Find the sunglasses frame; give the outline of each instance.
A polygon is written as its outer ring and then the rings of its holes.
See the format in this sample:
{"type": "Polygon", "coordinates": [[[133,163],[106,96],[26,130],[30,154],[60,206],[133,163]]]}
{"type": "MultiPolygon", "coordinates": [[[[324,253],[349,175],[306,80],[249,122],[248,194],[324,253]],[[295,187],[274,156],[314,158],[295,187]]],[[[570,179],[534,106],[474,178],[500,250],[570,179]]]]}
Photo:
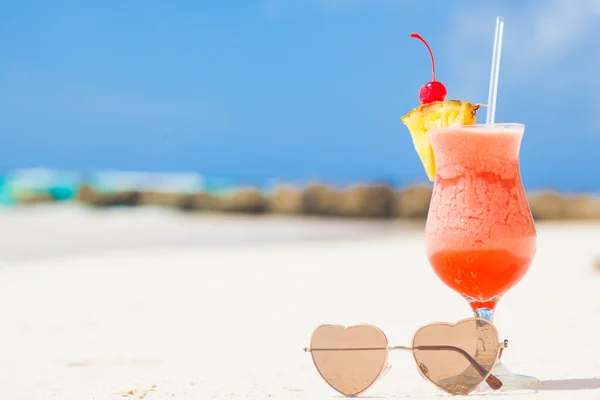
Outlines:
{"type": "MultiPolygon", "coordinates": [[[[433,325],[439,325],[452,327],[464,322],[471,321],[481,321],[490,325],[495,332],[497,337],[499,337],[496,327],[489,321],[482,318],[473,317],[460,320],[456,323],[440,322],[436,322],[421,326],[413,335],[411,342],[413,347],[401,346],[390,346],[387,336],[383,330],[376,326],[371,324],[360,324],[347,327],[339,324],[322,324],[316,327],[311,335],[311,341],[314,334],[318,329],[324,326],[336,326],[347,330],[356,326],[366,326],[375,329],[381,333],[386,341],[386,348],[375,347],[369,348],[324,348],[314,349],[310,347],[304,347],[304,352],[311,353],[311,358],[316,369],[321,377],[330,387],[339,392],[336,388],[332,386],[322,374],[315,361],[312,353],[318,351],[354,351],[377,350],[386,350],[385,359],[377,376],[370,385],[361,391],[353,395],[343,395],[349,397],[356,397],[364,393],[374,385],[382,376],[388,365],[389,352],[397,350],[408,351],[412,353],[417,369],[423,378],[430,382],[443,391],[452,395],[457,395],[443,388],[425,375],[420,366],[415,354],[414,350],[425,350],[440,351],[447,350],[456,351],[465,357],[484,379],[480,382],[485,382],[494,390],[499,390],[503,384],[500,380],[492,374],[493,367],[488,372],[469,354],[461,348],[447,345],[441,346],[420,346],[414,347],[414,342],[417,335],[421,330],[433,325]]],[[[505,339],[497,345],[496,357],[492,365],[496,365],[500,359],[505,348],[508,348],[508,340],[505,339]]],[[[460,393],[465,395],[477,389],[481,383],[466,392],[460,393]]]]}

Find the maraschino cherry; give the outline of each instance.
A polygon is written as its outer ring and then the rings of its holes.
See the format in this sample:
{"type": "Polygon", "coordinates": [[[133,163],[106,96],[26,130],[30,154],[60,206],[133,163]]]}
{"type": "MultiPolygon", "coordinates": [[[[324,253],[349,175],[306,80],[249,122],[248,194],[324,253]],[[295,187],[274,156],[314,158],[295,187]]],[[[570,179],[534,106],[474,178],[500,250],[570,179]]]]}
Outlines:
{"type": "Polygon", "coordinates": [[[420,89],[419,98],[421,104],[425,104],[430,103],[437,101],[444,101],[447,95],[447,91],[444,85],[440,82],[436,81],[435,72],[435,64],[433,55],[431,49],[427,43],[419,34],[415,33],[411,33],[410,37],[415,38],[423,42],[427,48],[429,52],[431,58],[432,66],[432,81],[427,83],[420,89]]]}

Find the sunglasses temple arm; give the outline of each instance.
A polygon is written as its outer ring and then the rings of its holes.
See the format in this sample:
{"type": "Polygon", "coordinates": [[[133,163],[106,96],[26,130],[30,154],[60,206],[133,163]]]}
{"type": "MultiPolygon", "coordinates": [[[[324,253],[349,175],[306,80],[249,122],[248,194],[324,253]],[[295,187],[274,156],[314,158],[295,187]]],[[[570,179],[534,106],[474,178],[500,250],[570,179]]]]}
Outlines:
{"type": "Polygon", "coordinates": [[[498,358],[499,359],[501,358],[503,353],[504,349],[508,347],[508,340],[506,339],[501,343],[500,344],[500,348],[498,358]]]}
{"type": "MultiPolygon", "coordinates": [[[[414,348],[414,350],[418,350],[425,351],[429,350],[433,351],[448,350],[457,352],[464,356],[478,372],[482,377],[486,377],[488,373],[484,367],[480,364],[468,353],[462,349],[458,347],[452,346],[419,346],[414,348]]],[[[488,384],[492,389],[497,390],[502,387],[502,382],[490,373],[486,380],[488,384]]]]}

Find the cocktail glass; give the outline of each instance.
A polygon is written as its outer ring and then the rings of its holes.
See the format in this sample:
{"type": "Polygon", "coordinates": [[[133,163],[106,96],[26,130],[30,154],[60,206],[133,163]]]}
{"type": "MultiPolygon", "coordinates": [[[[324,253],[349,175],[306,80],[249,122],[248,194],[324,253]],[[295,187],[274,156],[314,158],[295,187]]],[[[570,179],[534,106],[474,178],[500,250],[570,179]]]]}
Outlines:
{"type": "MultiPolygon", "coordinates": [[[[496,304],[505,293],[520,281],[529,269],[536,251],[536,232],[534,222],[520,175],[519,155],[524,129],[522,124],[495,123],[468,125],[430,130],[427,134],[432,147],[436,164],[436,175],[425,230],[425,243],[428,260],[439,278],[448,286],[467,300],[476,316],[492,321],[496,304]]],[[[506,389],[534,388],[539,380],[529,376],[513,374],[500,361],[493,369],[493,374],[501,379],[506,389]]]]}

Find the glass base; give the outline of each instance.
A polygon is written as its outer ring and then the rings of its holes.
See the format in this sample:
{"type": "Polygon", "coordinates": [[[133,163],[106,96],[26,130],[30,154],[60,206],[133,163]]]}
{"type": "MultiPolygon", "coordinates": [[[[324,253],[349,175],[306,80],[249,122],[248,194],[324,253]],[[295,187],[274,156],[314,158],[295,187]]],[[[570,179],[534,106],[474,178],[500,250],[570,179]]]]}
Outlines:
{"type": "Polygon", "coordinates": [[[496,392],[501,391],[524,390],[534,390],[541,384],[541,380],[531,376],[516,374],[508,370],[500,361],[493,367],[492,374],[500,380],[503,384],[499,390],[494,390],[484,381],[474,392],[496,392]]]}
{"type": "MultiPolygon", "coordinates": [[[[496,391],[503,391],[535,389],[541,384],[541,380],[531,376],[516,374],[507,369],[501,361],[499,360],[492,369],[492,374],[500,380],[503,384],[501,388],[496,391]]],[[[475,316],[493,322],[494,310],[486,307],[475,309],[475,316]]],[[[474,392],[496,392],[485,382],[484,381],[474,392]]]]}

